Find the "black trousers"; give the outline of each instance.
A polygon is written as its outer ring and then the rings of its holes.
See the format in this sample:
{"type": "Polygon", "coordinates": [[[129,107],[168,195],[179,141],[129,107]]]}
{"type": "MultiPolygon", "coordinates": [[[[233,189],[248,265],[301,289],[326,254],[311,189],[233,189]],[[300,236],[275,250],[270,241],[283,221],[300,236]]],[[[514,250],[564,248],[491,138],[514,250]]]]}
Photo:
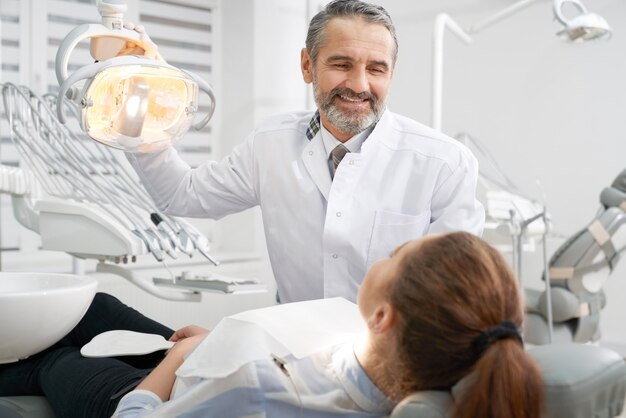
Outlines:
{"type": "Polygon", "coordinates": [[[163,357],[163,350],[146,355],[110,358],[83,358],[80,353],[80,348],[95,336],[103,332],[113,330],[128,330],[162,335],[166,339],[170,338],[174,331],[144,316],[135,310],[125,305],[113,296],[103,293],[97,293],[86,314],[75,328],[59,342],[44,351],[19,362],[0,365],[0,396],[35,395],[45,395],[58,418],[87,418],[110,417],[116,408],[120,398],[132,388],[156,366],[163,357]]]}

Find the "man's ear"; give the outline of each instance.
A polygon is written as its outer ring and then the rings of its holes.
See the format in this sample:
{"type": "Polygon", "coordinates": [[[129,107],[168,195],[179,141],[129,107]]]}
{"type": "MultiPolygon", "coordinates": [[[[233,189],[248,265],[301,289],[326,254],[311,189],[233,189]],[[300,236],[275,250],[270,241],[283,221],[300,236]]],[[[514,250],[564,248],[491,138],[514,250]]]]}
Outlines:
{"type": "Polygon", "coordinates": [[[384,302],[376,308],[376,309],[370,317],[367,322],[369,329],[374,333],[382,334],[387,332],[391,329],[395,322],[395,312],[390,303],[384,302]]]}
{"type": "Polygon", "coordinates": [[[305,83],[309,84],[313,81],[312,68],[313,63],[312,62],[309,54],[305,47],[301,51],[301,69],[303,77],[305,83]]]}

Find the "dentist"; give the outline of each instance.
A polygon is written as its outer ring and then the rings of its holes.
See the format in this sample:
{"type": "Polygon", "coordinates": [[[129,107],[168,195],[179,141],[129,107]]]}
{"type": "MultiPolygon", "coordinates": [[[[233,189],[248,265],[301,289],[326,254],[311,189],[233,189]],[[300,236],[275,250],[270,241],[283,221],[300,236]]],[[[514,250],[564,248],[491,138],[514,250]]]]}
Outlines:
{"type": "Polygon", "coordinates": [[[388,111],[386,104],[398,50],[395,28],[387,12],[382,7],[357,0],[334,0],[312,19],[301,55],[301,69],[304,81],[312,85],[317,108],[316,112],[293,112],[272,117],[259,124],[243,143],[221,162],[209,161],[193,169],[181,159],[173,148],[154,154],[129,154],[128,158],[158,206],[168,214],[180,216],[219,218],[257,205],[261,208],[269,254],[281,302],[341,296],[355,302],[358,289],[369,266],[388,255],[399,244],[431,233],[462,230],[481,235],[485,211],[476,199],[477,163],[471,152],[458,142],[417,122],[388,111]]]}

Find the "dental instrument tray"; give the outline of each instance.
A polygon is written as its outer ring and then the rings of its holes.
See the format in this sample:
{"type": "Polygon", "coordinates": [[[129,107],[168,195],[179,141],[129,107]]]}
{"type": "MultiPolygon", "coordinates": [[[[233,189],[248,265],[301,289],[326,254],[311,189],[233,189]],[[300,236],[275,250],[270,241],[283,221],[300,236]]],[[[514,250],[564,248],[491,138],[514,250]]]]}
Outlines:
{"type": "Polygon", "coordinates": [[[234,293],[255,293],[267,291],[267,285],[256,279],[233,278],[224,276],[214,273],[210,273],[199,275],[193,274],[190,272],[186,271],[172,278],[153,278],[154,284],[158,286],[174,287],[203,292],[207,292],[225,293],[229,294],[234,293]]]}

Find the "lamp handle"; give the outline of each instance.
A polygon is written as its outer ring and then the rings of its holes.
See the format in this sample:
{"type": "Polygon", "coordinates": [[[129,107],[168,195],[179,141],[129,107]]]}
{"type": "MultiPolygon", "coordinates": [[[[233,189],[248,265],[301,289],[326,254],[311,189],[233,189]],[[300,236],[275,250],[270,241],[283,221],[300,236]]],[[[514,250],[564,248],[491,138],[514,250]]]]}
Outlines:
{"type": "Polygon", "coordinates": [[[185,73],[192,77],[202,91],[206,93],[209,97],[211,101],[209,110],[204,118],[199,122],[193,125],[194,130],[200,130],[207,125],[214,113],[216,104],[215,99],[214,93],[210,85],[203,79],[194,73],[185,70],[185,73]]]}
{"type": "MultiPolygon", "coordinates": [[[[62,111],[63,99],[67,98],[73,101],[77,102],[79,95],[78,89],[73,87],[79,81],[93,77],[102,70],[110,65],[109,59],[104,61],[98,62],[80,68],[73,73],[61,83],[59,92],[57,98],[57,115],[60,122],[65,124],[66,120],[62,111]]],[[[114,58],[118,64],[132,64],[155,65],[155,61],[148,58],[133,56],[122,56],[114,58]]],[[[170,66],[164,63],[168,68],[170,66]]]]}
{"type": "Polygon", "coordinates": [[[553,7],[553,11],[555,16],[560,23],[567,27],[567,22],[570,20],[565,18],[562,11],[563,5],[566,3],[570,3],[577,7],[582,14],[587,13],[587,10],[580,0],[554,0],[553,7]]]}
{"type": "MultiPolygon", "coordinates": [[[[79,42],[88,38],[109,37],[122,39],[136,43],[140,47],[144,46],[142,35],[136,31],[124,28],[118,29],[110,29],[101,24],[84,24],[75,28],[69,32],[62,42],[57,52],[55,63],[55,69],[58,82],[60,86],[68,78],[68,66],[69,58],[74,49],[79,42]]],[[[157,52],[156,57],[157,60],[164,61],[162,57],[157,52]]]]}
{"type": "Polygon", "coordinates": [[[95,63],[81,68],[76,71],[69,77],[60,84],[60,89],[57,98],[57,117],[62,124],[66,124],[66,119],[63,110],[63,104],[66,97],[71,100],[75,101],[78,95],[78,89],[71,87],[81,80],[93,77],[106,63],[95,63]]]}

